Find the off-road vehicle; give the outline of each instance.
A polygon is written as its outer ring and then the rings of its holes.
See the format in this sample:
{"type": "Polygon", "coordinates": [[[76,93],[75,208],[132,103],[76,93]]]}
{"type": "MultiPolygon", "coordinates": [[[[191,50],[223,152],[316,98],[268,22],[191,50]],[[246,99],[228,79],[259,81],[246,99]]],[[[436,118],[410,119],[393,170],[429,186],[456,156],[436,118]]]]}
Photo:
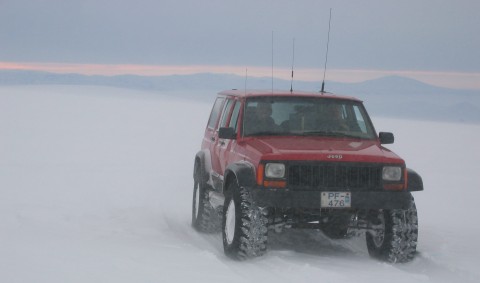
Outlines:
{"type": "Polygon", "coordinates": [[[366,243],[369,254],[376,258],[391,262],[405,262],[411,260],[416,252],[418,229],[417,210],[411,192],[423,190],[422,178],[411,169],[406,168],[405,161],[382,145],[394,143],[393,133],[383,132],[377,134],[361,100],[354,98],[335,95],[323,92],[255,91],[232,90],[219,93],[213,106],[200,150],[195,156],[192,216],[192,226],[200,232],[222,231],[225,254],[238,260],[263,255],[267,250],[268,234],[286,228],[304,228],[319,229],[328,237],[338,239],[366,233],[366,243]]]}

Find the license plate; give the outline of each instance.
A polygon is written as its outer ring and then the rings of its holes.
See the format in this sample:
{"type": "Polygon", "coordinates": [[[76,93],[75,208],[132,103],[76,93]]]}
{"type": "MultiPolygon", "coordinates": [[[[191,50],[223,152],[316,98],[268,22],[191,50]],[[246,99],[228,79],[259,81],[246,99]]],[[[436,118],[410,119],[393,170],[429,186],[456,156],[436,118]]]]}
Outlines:
{"type": "Polygon", "coordinates": [[[321,207],[324,208],[347,208],[351,207],[351,193],[349,192],[322,192],[321,195],[321,207]]]}

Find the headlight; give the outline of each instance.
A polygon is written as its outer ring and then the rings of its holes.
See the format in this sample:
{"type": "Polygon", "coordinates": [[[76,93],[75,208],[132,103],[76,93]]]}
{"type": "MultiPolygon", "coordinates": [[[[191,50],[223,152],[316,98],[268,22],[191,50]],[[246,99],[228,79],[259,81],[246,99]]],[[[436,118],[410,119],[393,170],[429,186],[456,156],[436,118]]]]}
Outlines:
{"type": "Polygon", "coordinates": [[[268,178],[283,178],[285,175],[285,165],[281,163],[267,163],[265,166],[265,176],[268,178]]]}
{"type": "Polygon", "coordinates": [[[383,180],[388,181],[400,181],[402,176],[402,169],[401,167],[391,166],[385,166],[384,168],[383,166],[382,178],[383,180]]]}

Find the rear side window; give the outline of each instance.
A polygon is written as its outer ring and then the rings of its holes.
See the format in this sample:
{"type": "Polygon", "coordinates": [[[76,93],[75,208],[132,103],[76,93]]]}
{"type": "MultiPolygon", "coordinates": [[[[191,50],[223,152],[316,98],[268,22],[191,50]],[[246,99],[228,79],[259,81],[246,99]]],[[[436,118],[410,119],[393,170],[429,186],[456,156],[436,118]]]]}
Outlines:
{"type": "Polygon", "coordinates": [[[220,127],[224,127],[226,124],[228,117],[230,113],[231,106],[234,101],[230,99],[226,101],[227,102],[223,112],[221,120],[220,127]]]}
{"type": "Polygon", "coordinates": [[[225,99],[223,98],[217,98],[213,107],[211,113],[208,124],[208,128],[215,128],[217,122],[219,118],[220,113],[222,109],[223,104],[225,99]]]}

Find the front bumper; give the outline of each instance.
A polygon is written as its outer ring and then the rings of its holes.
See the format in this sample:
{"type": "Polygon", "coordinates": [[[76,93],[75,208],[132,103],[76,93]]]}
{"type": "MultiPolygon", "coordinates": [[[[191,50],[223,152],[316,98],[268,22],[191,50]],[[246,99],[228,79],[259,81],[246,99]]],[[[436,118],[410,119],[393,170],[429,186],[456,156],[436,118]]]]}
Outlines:
{"type": "MultiPolygon", "coordinates": [[[[260,187],[249,188],[253,198],[259,206],[266,207],[289,208],[320,208],[321,196],[322,191],[311,191],[291,190],[287,188],[282,188],[276,189],[260,187]]],[[[410,192],[406,191],[351,191],[351,197],[352,199],[351,208],[356,209],[408,209],[412,200],[412,196],[410,192]]]]}

